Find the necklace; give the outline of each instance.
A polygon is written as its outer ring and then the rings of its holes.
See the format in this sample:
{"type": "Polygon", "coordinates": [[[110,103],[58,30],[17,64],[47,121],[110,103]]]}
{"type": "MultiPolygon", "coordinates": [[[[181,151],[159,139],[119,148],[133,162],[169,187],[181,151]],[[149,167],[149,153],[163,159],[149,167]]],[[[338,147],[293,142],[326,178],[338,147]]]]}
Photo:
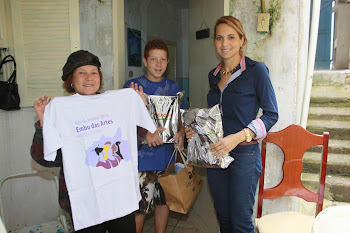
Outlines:
{"type": "Polygon", "coordinates": [[[228,75],[232,74],[235,68],[229,71],[226,71],[223,66],[221,72],[223,75],[228,75]]]}
{"type": "Polygon", "coordinates": [[[237,68],[240,63],[236,66],[236,67],[229,71],[226,71],[224,67],[225,66],[222,66],[221,71],[222,74],[225,75],[231,75],[236,68],[237,68]]]}

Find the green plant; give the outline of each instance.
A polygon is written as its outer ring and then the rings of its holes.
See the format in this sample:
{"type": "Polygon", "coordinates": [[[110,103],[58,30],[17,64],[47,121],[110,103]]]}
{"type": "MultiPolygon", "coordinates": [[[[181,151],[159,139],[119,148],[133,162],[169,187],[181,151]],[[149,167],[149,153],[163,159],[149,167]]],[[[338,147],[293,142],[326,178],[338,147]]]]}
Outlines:
{"type": "Polygon", "coordinates": [[[280,13],[281,9],[281,2],[279,1],[272,1],[269,3],[269,7],[267,11],[270,15],[269,28],[270,33],[272,32],[275,27],[277,22],[280,18],[281,17],[280,13]]]}

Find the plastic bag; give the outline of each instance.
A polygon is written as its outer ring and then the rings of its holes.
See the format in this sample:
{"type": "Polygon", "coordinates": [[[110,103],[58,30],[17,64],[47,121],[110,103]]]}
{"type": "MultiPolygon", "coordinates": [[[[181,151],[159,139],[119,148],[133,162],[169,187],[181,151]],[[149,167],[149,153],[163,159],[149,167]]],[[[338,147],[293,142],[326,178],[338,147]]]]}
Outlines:
{"type": "MultiPolygon", "coordinates": [[[[181,119],[180,108],[183,98],[184,92],[178,92],[176,96],[149,95],[145,94],[148,110],[153,121],[157,127],[160,127],[166,129],[163,131],[158,132],[164,143],[175,143],[174,136],[179,132],[181,125],[181,119]]],[[[146,139],[141,143],[147,144],[146,139]]]]}
{"type": "Polygon", "coordinates": [[[213,152],[209,150],[212,144],[214,144],[223,138],[223,130],[221,116],[220,112],[219,105],[216,105],[209,109],[195,109],[185,110],[182,115],[183,123],[184,127],[191,127],[196,133],[194,137],[189,141],[187,148],[187,163],[199,166],[215,168],[227,168],[231,162],[235,159],[228,155],[230,154],[226,154],[220,158],[213,156],[213,152]]]}

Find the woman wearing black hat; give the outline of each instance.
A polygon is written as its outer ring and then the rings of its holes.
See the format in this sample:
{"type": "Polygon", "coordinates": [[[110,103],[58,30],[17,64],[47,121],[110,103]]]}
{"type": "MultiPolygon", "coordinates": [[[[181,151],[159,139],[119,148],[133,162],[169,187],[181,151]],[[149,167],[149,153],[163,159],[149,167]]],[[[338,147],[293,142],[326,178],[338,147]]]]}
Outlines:
{"type": "MultiPolygon", "coordinates": [[[[103,77],[100,67],[101,67],[98,57],[87,51],[79,50],[79,51],[72,53],[68,58],[66,63],[63,68],[63,72],[62,79],[64,82],[63,86],[68,93],[76,93],[80,95],[96,95],[101,88],[103,77]]],[[[46,105],[49,103],[50,99],[47,95],[34,102],[33,106],[39,119],[35,124],[36,131],[35,132],[31,148],[31,154],[33,159],[41,165],[47,167],[61,167],[59,181],[59,202],[61,207],[71,215],[71,207],[63,171],[62,157],[62,153],[61,149],[57,150],[57,155],[55,161],[52,162],[44,160],[43,145],[43,135],[42,131],[44,112],[46,105]]],[[[105,222],[104,223],[83,229],[75,232],[84,232],[105,233],[107,229],[109,233],[116,232],[136,232],[135,220],[133,213],[126,216],[105,222]]],[[[143,93],[141,89],[138,93],[143,93]]],[[[138,137],[143,137],[139,133],[138,137]]]]}
{"type": "MultiPolygon", "coordinates": [[[[81,95],[92,95],[97,93],[102,87],[103,76],[100,68],[101,66],[98,57],[94,55],[87,51],[81,50],[73,53],[69,56],[67,61],[62,70],[63,70],[62,80],[64,81],[63,86],[65,90],[69,93],[77,93],[81,95]]],[[[40,121],[40,125],[42,128],[43,116],[44,110],[50,99],[47,95],[37,100],[33,105],[38,117],[40,121]]]]}

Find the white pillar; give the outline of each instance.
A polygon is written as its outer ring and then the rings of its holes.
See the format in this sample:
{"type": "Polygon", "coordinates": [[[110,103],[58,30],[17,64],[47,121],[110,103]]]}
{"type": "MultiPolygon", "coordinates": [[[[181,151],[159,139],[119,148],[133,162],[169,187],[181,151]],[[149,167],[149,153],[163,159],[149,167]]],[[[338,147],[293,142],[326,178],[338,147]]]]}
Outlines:
{"type": "Polygon", "coordinates": [[[307,71],[305,87],[303,102],[303,106],[302,110],[301,121],[300,125],[305,128],[306,128],[307,123],[310,100],[312,84],[313,75],[315,60],[317,43],[318,33],[320,10],[321,0],[313,0],[312,17],[311,22],[310,37],[309,50],[307,66],[307,71]]]}

